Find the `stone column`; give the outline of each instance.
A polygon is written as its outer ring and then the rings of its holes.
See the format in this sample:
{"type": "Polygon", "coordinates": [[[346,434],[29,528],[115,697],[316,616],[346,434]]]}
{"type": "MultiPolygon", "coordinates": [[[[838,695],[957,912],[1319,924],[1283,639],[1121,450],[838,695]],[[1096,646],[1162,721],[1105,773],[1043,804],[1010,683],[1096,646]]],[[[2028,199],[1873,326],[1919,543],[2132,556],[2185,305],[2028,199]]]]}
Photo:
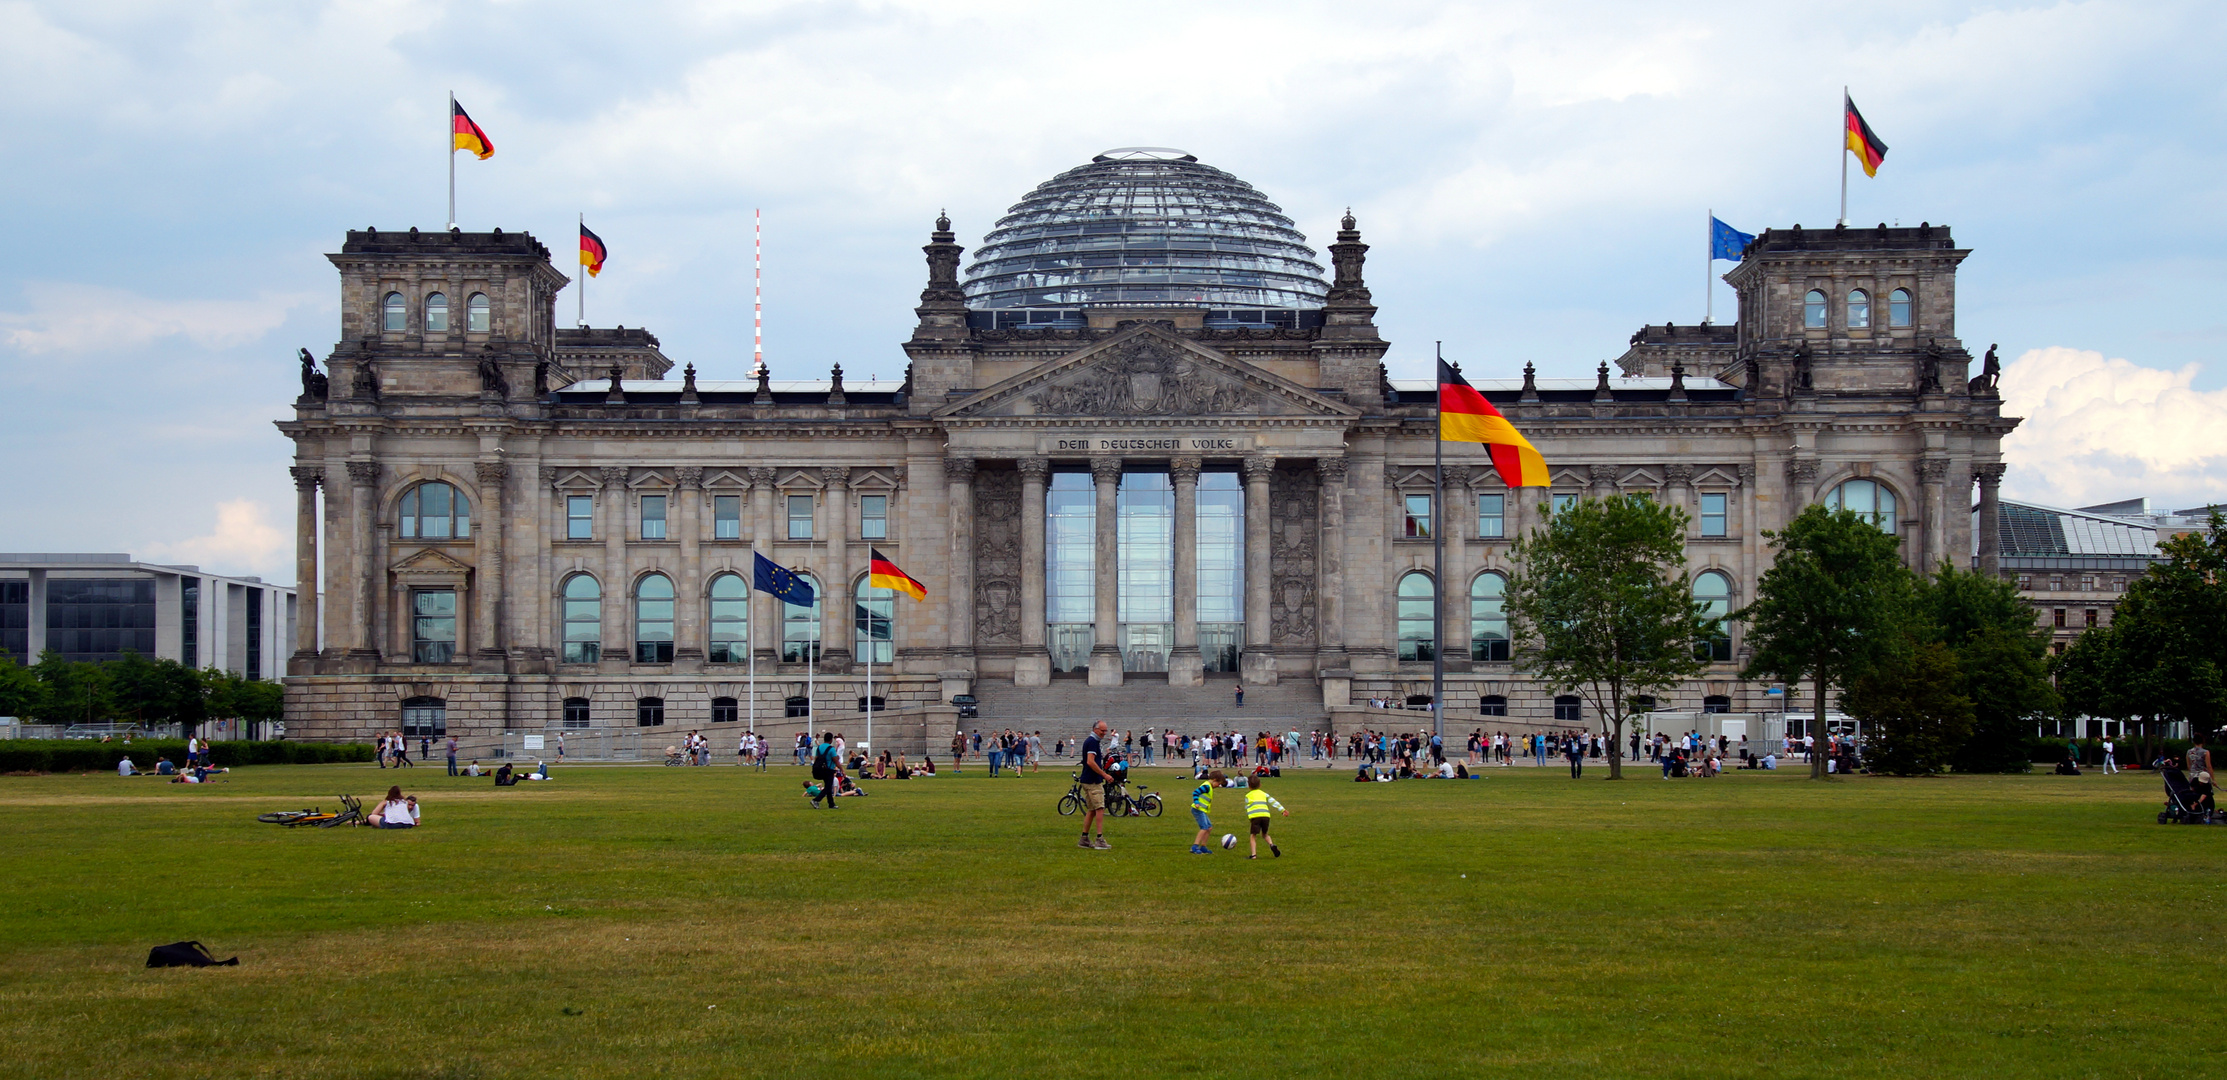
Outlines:
{"type": "Polygon", "coordinates": [[[1814,490],[1819,470],[1818,461],[1810,458],[1797,458],[1787,461],[1788,490],[1788,504],[1784,516],[1789,521],[1816,499],[1814,490]]]}
{"type": "Polygon", "coordinates": [[[679,557],[675,587],[676,600],[675,657],[677,663],[700,664],[705,656],[704,612],[706,584],[702,571],[700,547],[703,493],[702,486],[703,469],[697,465],[676,467],[672,526],[678,539],[679,557]]]}
{"type": "Polygon", "coordinates": [[[854,594],[851,587],[849,503],[851,496],[848,484],[851,473],[850,467],[823,467],[821,474],[825,487],[827,566],[827,588],[832,602],[823,604],[823,618],[835,622],[834,633],[823,625],[822,672],[847,674],[851,669],[856,630],[853,615],[854,594]]]}
{"type": "MultiPolygon", "coordinates": [[[[776,473],[773,467],[757,466],[749,469],[753,557],[744,572],[747,580],[755,582],[755,555],[760,554],[773,558],[775,530],[776,473]]],[[[750,593],[749,635],[759,666],[768,671],[778,661],[781,644],[780,603],[776,598],[753,587],[750,593]]]]}
{"type": "Polygon", "coordinates": [[[307,659],[318,655],[319,597],[317,490],[323,479],[323,468],[311,466],[296,466],[291,469],[297,488],[297,578],[298,616],[294,656],[307,659]]]}
{"type": "Polygon", "coordinates": [[[472,641],[475,652],[474,670],[503,671],[504,644],[498,632],[505,584],[504,561],[505,484],[510,468],[502,461],[482,461],[475,464],[482,510],[476,522],[472,641]]]}
{"type": "Polygon", "coordinates": [[[1588,495],[1595,499],[1605,499],[1617,494],[1615,482],[1615,467],[1610,465],[1593,465],[1589,467],[1590,485],[1588,495]]]}
{"type": "Polygon", "coordinates": [[[1171,477],[1174,489],[1173,552],[1173,602],[1174,640],[1169,662],[1168,681],[1171,686],[1200,686],[1204,684],[1203,661],[1198,642],[1197,613],[1197,484],[1202,467],[1200,458],[1182,457],[1171,461],[1171,477]]]}
{"type": "Polygon", "coordinates": [[[1023,457],[1017,463],[1022,482],[1021,527],[1021,650],[1015,661],[1014,684],[1018,686],[1044,686],[1049,684],[1050,663],[1046,639],[1046,491],[1050,461],[1040,457],[1023,457]]]}
{"type": "Polygon", "coordinates": [[[601,605],[602,669],[608,671],[623,671],[634,659],[631,591],[626,562],[627,502],[630,492],[626,483],[628,469],[620,466],[605,466],[600,471],[601,486],[599,490],[600,528],[606,545],[601,574],[603,600],[601,605]]]}
{"type": "Polygon", "coordinates": [[[374,545],[375,514],[374,497],[379,465],[376,461],[358,460],[347,463],[351,487],[350,508],[351,563],[349,570],[350,624],[344,638],[347,648],[360,659],[377,660],[379,645],[372,618],[373,570],[371,555],[374,545]]]}
{"type": "Polygon", "coordinates": [[[1947,526],[1945,496],[1945,483],[1950,463],[1945,459],[1927,458],[1917,463],[1921,489],[1921,518],[1920,549],[1916,554],[1916,566],[1920,573],[1929,573],[1944,559],[1953,559],[1946,547],[1947,526]]]}
{"type": "Polygon", "coordinates": [[[1693,466],[1685,464],[1669,464],[1664,467],[1665,482],[1664,499],[1665,503],[1685,510],[1689,516],[1687,535],[1691,537],[1698,535],[1698,509],[1695,505],[1692,486],[1693,466]]]}
{"type": "Polygon", "coordinates": [[[946,652],[951,661],[950,670],[965,672],[970,678],[974,671],[974,608],[975,602],[972,482],[978,465],[973,457],[949,456],[945,458],[949,549],[945,557],[949,573],[949,589],[946,598],[949,634],[946,652]]]}
{"type": "Polygon", "coordinates": [[[1263,454],[1246,457],[1242,464],[1245,489],[1245,646],[1241,656],[1241,678],[1246,684],[1273,685],[1277,679],[1271,644],[1271,597],[1269,488],[1275,460],[1263,454]]]}
{"type": "Polygon", "coordinates": [[[1443,465],[1442,489],[1445,505],[1439,509],[1439,524],[1445,539],[1445,577],[1442,595],[1443,632],[1447,671],[1469,671],[1471,662],[1468,582],[1471,576],[1466,535],[1476,527],[1476,515],[1470,483],[1473,468],[1466,464],[1443,465]]]}
{"type": "Polygon", "coordinates": [[[1101,457],[1092,459],[1091,465],[1095,488],[1094,533],[1094,640],[1089,662],[1088,681],[1091,686],[1117,686],[1123,683],[1123,664],[1118,641],[1118,486],[1124,463],[1118,458],[1101,457]]]}
{"type": "Polygon", "coordinates": [[[1323,457],[1316,460],[1321,501],[1321,553],[1318,565],[1318,673],[1334,669],[1346,669],[1349,664],[1345,651],[1346,620],[1344,587],[1345,535],[1345,499],[1348,471],[1347,460],[1342,457],[1323,457]]]}
{"type": "Polygon", "coordinates": [[[1999,543],[2000,529],[1998,488],[2007,467],[2002,463],[1975,464],[1973,475],[1979,486],[1978,534],[1977,541],[1980,572],[1993,577],[1999,574],[1999,543]]]}

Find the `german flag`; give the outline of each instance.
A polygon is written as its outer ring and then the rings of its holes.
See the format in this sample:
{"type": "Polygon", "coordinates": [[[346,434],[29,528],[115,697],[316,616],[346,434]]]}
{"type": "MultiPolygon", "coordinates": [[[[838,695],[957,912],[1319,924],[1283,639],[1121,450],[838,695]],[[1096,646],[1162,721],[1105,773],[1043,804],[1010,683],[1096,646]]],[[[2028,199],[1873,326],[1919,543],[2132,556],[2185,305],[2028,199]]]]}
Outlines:
{"type": "Polygon", "coordinates": [[[607,250],[601,239],[583,224],[580,224],[580,263],[588,268],[588,272],[591,276],[599,276],[600,270],[607,256],[607,250]]]}
{"type": "Polygon", "coordinates": [[[483,131],[468,115],[464,109],[452,99],[452,116],[453,150],[464,150],[472,152],[481,160],[491,157],[494,151],[492,144],[483,131]]]}
{"type": "Polygon", "coordinates": [[[1508,487],[1545,487],[1551,483],[1543,457],[1493,406],[1444,360],[1438,362],[1438,405],[1441,441],[1485,443],[1495,469],[1508,487]]]}
{"type": "Polygon", "coordinates": [[[1857,156],[1867,177],[1875,177],[1877,169],[1889,148],[1872,131],[1850,98],[1844,92],[1846,148],[1857,156]]]}
{"type": "Polygon", "coordinates": [[[884,588],[910,595],[917,601],[925,601],[926,590],[924,585],[901,570],[877,550],[870,549],[869,586],[876,588],[884,588]]]}

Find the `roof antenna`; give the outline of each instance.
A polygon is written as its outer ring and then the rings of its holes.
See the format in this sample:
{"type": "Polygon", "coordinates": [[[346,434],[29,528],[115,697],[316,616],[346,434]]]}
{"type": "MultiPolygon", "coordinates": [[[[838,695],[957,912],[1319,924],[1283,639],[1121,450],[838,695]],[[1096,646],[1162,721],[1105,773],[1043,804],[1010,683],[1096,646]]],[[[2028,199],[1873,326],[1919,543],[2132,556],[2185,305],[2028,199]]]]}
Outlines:
{"type": "Polygon", "coordinates": [[[754,209],[753,268],[753,375],[762,372],[764,367],[762,343],[762,209],[754,209]]]}

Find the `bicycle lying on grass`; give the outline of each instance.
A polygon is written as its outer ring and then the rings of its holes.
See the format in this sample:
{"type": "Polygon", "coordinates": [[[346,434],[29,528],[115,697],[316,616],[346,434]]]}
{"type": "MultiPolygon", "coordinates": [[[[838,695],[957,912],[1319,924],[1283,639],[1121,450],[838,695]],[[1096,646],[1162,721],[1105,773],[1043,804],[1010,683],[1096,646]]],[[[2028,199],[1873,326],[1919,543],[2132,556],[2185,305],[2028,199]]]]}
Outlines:
{"type": "Polygon", "coordinates": [[[325,828],[348,824],[360,823],[364,820],[360,800],[345,794],[339,796],[344,809],[336,813],[323,812],[315,807],[296,811],[279,811],[259,815],[257,821],[264,823],[279,824],[290,828],[306,826],[325,828]]]}

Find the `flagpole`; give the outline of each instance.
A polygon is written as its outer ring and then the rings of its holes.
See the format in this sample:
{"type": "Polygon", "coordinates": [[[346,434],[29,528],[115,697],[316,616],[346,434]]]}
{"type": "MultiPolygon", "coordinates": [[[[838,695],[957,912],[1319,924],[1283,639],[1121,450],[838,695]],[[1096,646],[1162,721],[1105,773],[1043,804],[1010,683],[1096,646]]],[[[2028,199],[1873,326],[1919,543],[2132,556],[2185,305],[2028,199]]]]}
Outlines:
{"type": "MultiPolygon", "coordinates": [[[[578,307],[577,325],[585,329],[584,306],[584,297],[586,280],[588,275],[584,271],[576,271],[577,278],[580,288],[576,296],[578,307]]],[[[584,211],[578,215],[578,224],[580,229],[584,231],[584,211]]]]}
{"type": "Polygon", "coordinates": [[[1715,221],[1712,207],[1707,212],[1708,220],[1705,224],[1705,270],[1704,277],[1705,299],[1705,315],[1703,325],[1709,325],[1713,320],[1713,283],[1711,279],[1713,273],[1715,221]]]}
{"type": "Polygon", "coordinates": [[[1839,150],[1841,169],[1840,213],[1838,221],[1838,225],[1845,226],[1847,219],[1848,164],[1849,152],[1847,146],[1847,114],[1850,102],[1846,85],[1844,88],[1844,106],[1842,120],[1840,125],[1839,150]]]}
{"type": "Polygon", "coordinates": [[[452,229],[456,228],[454,134],[455,100],[452,90],[449,95],[451,110],[448,129],[445,135],[446,149],[445,155],[448,160],[448,227],[452,229]]]}
{"type": "MultiPolygon", "coordinates": [[[[1431,522],[1434,551],[1433,640],[1433,686],[1431,706],[1433,717],[1434,736],[1443,738],[1444,650],[1444,608],[1445,584],[1444,577],[1443,430],[1442,401],[1433,409],[1440,428],[1434,441],[1434,493],[1431,522]]],[[[1439,363],[1443,365],[1442,342],[1438,342],[1436,350],[1439,363]]],[[[1444,385],[1434,369],[1434,378],[1444,385]]]]}
{"type": "Polygon", "coordinates": [[[748,705],[749,731],[755,733],[755,708],[756,694],[755,671],[755,638],[759,620],[749,617],[756,590],[756,551],[754,539],[751,548],[752,556],[752,587],[746,594],[745,604],[746,628],[746,648],[748,652],[748,705]]]}

